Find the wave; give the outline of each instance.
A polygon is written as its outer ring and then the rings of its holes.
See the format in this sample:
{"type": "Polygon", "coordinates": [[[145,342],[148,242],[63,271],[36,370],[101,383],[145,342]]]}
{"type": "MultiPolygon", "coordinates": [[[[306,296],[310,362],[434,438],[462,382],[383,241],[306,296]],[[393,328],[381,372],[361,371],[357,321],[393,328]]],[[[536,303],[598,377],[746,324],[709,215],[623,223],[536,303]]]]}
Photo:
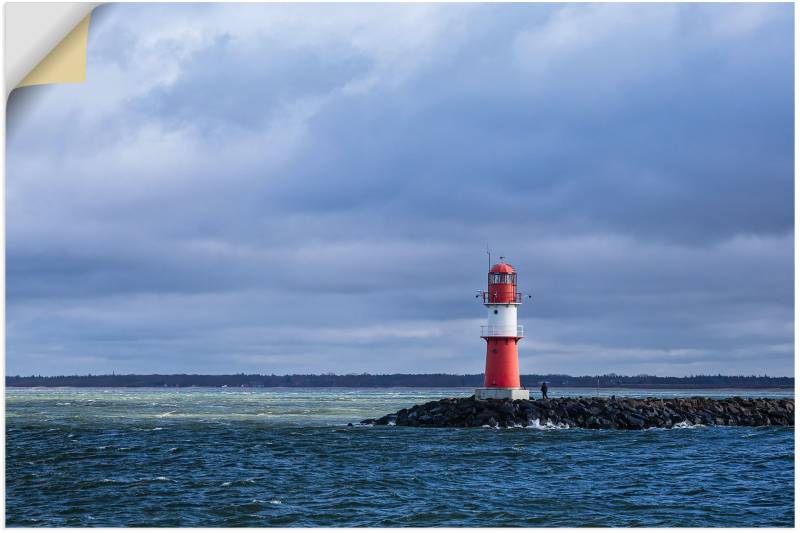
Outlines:
{"type": "MultiPolygon", "coordinates": [[[[691,429],[707,427],[703,424],[694,424],[688,421],[689,420],[685,420],[673,425],[671,429],[691,429]]],[[[668,427],[664,429],[669,429],[668,427]]]]}
{"type": "MultiPolygon", "coordinates": [[[[549,419],[543,424],[541,424],[540,419],[536,418],[528,425],[524,427],[528,429],[547,430],[551,430],[570,429],[570,425],[563,423],[553,424],[549,419]]],[[[515,426],[518,427],[523,427],[521,426],[515,426]]]]}

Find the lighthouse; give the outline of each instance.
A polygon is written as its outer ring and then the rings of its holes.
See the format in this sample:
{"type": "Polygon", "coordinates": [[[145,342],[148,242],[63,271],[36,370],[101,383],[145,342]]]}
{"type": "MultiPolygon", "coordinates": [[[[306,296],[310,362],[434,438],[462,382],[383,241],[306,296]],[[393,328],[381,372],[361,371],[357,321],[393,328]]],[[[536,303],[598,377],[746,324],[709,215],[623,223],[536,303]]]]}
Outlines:
{"type": "Polygon", "coordinates": [[[501,256],[501,262],[490,267],[488,275],[487,290],[479,293],[488,312],[488,324],[481,327],[481,336],[486,342],[486,358],[484,387],[476,389],[475,394],[476,399],[529,399],[529,391],[521,387],[518,356],[518,343],[523,337],[523,327],[517,324],[517,309],[522,300],[521,295],[517,290],[517,274],[513,267],[503,261],[501,256]]]}

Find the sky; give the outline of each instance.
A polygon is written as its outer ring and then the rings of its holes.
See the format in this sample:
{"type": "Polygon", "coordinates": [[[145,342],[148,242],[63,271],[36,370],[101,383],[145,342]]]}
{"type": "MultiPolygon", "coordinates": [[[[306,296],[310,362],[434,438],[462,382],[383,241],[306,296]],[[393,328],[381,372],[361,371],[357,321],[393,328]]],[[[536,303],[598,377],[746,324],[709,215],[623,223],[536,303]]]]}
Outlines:
{"type": "Polygon", "coordinates": [[[6,375],[113,373],[481,373],[486,349],[479,334],[487,312],[474,296],[486,283],[487,248],[517,268],[520,290],[533,295],[518,311],[526,336],[519,345],[521,373],[694,375],[710,373],[794,376],[793,325],[793,13],[791,4],[200,5],[120,4],[98,7],[91,20],[86,83],[17,89],[9,101],[6,180],[6,375]]]}

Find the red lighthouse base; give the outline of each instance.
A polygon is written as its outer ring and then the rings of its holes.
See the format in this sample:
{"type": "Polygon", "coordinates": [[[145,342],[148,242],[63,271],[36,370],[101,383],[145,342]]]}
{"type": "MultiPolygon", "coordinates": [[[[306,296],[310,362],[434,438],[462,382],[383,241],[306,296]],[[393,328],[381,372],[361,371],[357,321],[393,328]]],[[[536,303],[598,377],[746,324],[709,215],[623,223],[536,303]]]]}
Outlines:
{"type": "Polygon", "coordinates": [[[529,392],[521,387],[519,375],[519,369],[517,343],[523,337],[484,337],[487,343],[487,347],[484,388],[476,389],[476,399],[529,399],[529,392]]]}
{"type": "Polygon", "coordinates": [[[519,368],[517,344],[521,337],[484,337],[487,343],[484,387],[497,388],[520,388],[519,368]]]}

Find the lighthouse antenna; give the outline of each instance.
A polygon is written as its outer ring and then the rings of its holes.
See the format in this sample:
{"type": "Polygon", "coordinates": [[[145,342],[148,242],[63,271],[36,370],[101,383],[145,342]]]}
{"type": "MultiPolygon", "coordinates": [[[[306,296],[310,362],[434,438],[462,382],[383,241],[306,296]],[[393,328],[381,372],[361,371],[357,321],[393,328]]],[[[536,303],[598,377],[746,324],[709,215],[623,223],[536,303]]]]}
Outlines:
{"type": "Polygon", "coordinates": [[[487,241],[486,252],[488,256],[489,264],[489,269],[491,270],[492,263],[491,262],[491,255],[489,245],[487,241]]]}

